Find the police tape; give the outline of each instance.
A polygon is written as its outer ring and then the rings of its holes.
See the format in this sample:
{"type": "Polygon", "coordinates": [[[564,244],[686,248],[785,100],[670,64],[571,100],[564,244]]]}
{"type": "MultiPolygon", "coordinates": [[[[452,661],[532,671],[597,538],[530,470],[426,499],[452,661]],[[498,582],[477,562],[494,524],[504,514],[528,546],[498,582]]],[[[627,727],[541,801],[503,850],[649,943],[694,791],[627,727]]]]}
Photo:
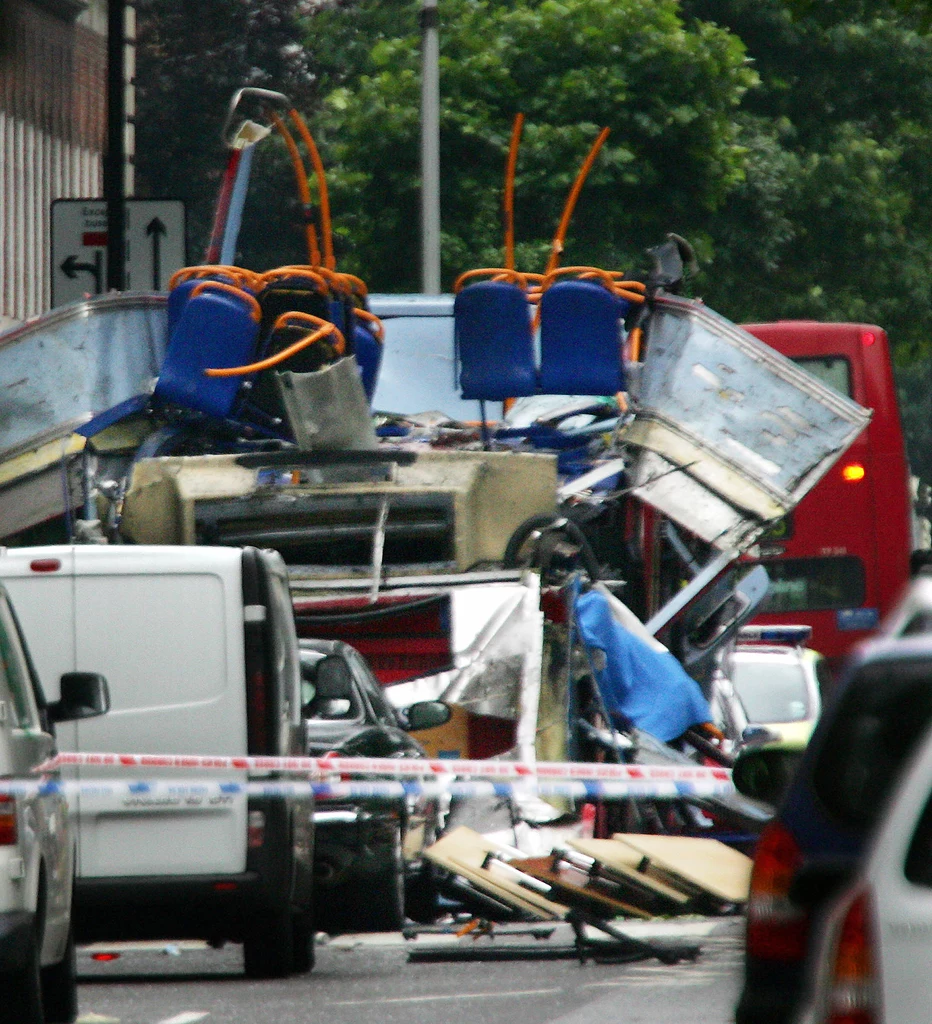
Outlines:
{"type": "Polygon", "coordinates": [[[437,775],[473,779],[643,783],[647,782],[731,784],[731,771],[723,767],[696,765],[660,765],[608,764],[585,762],[536,762],[416,758],[312,757],[238,756],[61,752],[40,767],[40,772],[67,766],[102,768],[138,768],[232,770],[294,773],[312,776],[371,774],[396,778],[437,775]]]}
{"type": "Polygon", "coordinates": [[[424,780],[318,781],[253,781],[173,782],[166,780],[63,780],[46,778],[33,780],[0,780],[0,797],[5,795],[30,797],[59,794],[68,799],[79,799],[82,813],[119,806],[141,808],[217,808],[232,804],[237,796],[256,797],[313,797],[320,801],[403,800],[410,798],[539,796],[561,797],[579,800],[666,799],[717,797],[732,795],[735,791],[730,781],[714,780],[681,781],[637,780],[618,781],[540,780],[461,781],[451,777],[424,780]]]}

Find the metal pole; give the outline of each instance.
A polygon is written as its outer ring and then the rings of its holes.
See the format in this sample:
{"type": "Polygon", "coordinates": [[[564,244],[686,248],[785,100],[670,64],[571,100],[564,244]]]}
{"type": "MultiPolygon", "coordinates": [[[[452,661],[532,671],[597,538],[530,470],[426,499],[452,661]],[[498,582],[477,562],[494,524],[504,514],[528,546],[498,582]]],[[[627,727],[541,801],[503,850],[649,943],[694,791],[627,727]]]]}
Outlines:
{"type": "Polygon", "coordinates": [[[654,637],[680,611],[733,562],[740,556],[740,552],[732,549],[725,549],[713,557],[691,581],[684,587],[645,624],[646,630],[654,637]]]}
{"type": "Polygon", "coordinates": [[[126,0],[108,0],[107,72],[107,146],[104,161],[104,195],[107,211],[107,289],[122,291],[125,286],[125,221],[124,210],[125,188],[125,137],[126,103],[125,84],[126,0]]]}
{"type": "Polygon", "coordinates": [[[422,36],[421,168],[422,185],[421,196],[422,258],[422,293],[434,295],[440,293],[440,197],[439,166],[439,52],[437,0],[422,0],[421,20],[422,36]]]}

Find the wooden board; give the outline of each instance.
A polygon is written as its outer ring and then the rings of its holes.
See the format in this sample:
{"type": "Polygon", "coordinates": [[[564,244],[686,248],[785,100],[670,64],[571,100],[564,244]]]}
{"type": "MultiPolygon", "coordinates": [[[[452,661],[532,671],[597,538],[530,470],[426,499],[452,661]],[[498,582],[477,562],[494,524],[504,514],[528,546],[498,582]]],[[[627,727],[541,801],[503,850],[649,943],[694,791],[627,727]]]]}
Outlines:
{"type": "Polygon", "coordinates": [[[726,903],[744,903],[748,900],[752,863],[751,858],[714,839],[691,837],[635,834],[614,834],[612,839],[629,847],[678,886],[692,887],[726,903]]]}
{"type": "Polygon", "coordinates": [[[565,916],[567,908],[533,889],[527,888],[484,867],[487,858],[490,853],[500,853],[504,848],[466,827],[460,827],[447,834],[425,850],[425,856],[433,862],[464,878],[482,891],[507,904],[543,920],[558,920],[565,916]]]}
{"type": "Polygon", "coordinates": [[[676,912],[683,912],[691,901],[691,895],[660,877],[651,868],[650,862],[644,864],[644,857],[625,844],[611,839],[568,839],[567,845],[597,862],[609,875],[627,883],[633,889],[632,898],[637,893],[646,901],[644,906],[676,912]]]}
{"type": "Polygon", "coordinates": [[[604,880],[588,876],[586,872],[560,861],[552,855],[547,857],[530,858],[511,861],[512,866],[550,885],[561,900],[569,906],[584,910],[600,918],[609,919],[622,915],[649,919],[652,915],[647,911],[618,897],[619,886],[612,887],[604,880]]]}

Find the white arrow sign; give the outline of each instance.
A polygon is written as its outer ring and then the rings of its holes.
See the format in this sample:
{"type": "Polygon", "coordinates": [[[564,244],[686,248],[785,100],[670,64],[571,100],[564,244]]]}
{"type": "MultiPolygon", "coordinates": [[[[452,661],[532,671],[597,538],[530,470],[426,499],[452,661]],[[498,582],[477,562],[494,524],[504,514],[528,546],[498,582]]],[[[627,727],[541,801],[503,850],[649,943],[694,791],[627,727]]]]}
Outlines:
{"type": "MultiPolygon", "coordinates": [[[[60,199],[52,202],[52,240],[51,253],[52,307],[58,306],[104,292],[107,280],[107,225],[106,202],[102,199],[60,199]]],[[[172,273],[187,265],[185,238],[185,206],[182,200],[155,200],[129,199],[125,202],[125,286],[127,290],[165,291],[172,273]]]]}

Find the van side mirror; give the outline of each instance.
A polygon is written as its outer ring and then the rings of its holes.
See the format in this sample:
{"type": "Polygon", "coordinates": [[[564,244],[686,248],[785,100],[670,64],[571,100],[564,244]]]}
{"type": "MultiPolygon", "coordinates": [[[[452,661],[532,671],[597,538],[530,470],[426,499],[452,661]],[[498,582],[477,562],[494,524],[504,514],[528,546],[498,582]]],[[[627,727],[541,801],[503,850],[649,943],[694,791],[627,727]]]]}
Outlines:
{"type": "Polygon", "coordinates": [[[61,699],[48,705],[49,718],[53,722],[62,722],[95,717],[106,713],[110,708],[110,696],[106,680],[101,674],[85,672],[72,672],[61,675],[61,699]]]}
{"type": "Polygon", "coordinates": [[[452,712],[448,704],[435,700],[416,702],[405,710],[406,731],[417,731],[437,727],[449,722],[452,712]]]}

